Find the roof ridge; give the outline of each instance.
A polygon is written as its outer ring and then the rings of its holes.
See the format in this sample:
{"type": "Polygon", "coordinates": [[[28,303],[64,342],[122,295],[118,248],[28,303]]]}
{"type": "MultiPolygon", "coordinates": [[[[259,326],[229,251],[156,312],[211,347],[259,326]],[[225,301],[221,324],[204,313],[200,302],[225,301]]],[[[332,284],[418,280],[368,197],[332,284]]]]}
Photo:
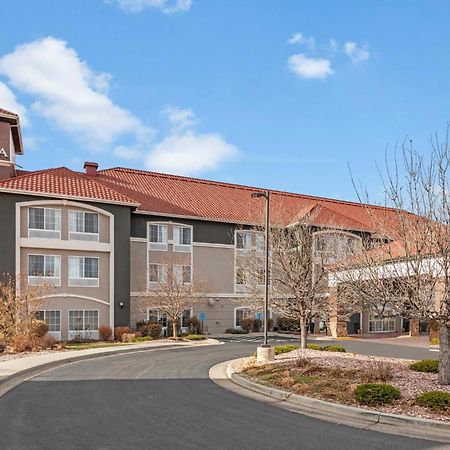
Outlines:
{"type": "Polygon", "coordinates": [[[119,171],[133,173],[137,173],[149,176],[157,176],[172,179],[191,181],[196,183],[230,187],[234,189],[259,190],[267,190],[271,193],[279,194],[290,197],[301,198],[323,202],[337,204],[335,203],[356,206],[364,208],[368,207],[391,211],[395,211],[395,208],[379,205],[346,200],[297,193],[255,186],[204,179],[179,175],[169,174],[158,172],[122,167],[115,167],[101,170],[97,172],[99,173],[110,171],[119,171]]]}

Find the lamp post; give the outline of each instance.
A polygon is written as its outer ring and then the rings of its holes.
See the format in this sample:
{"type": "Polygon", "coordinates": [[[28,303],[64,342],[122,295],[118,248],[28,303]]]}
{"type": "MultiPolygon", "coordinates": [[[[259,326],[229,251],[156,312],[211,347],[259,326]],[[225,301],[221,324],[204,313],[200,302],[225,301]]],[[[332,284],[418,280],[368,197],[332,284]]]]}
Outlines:
{"type": "Polygon", "coordinates": [[[269,309],[269,243],[270,221],[270,194],[269,190],[261,192],[256,192],[251,194],[252,196],[257,198],[264,197],[266,201],[265,230],[265,281],[264,304],[264,342],[262,346],[257,348],[257,361],[262,362],[271,361],[274,357],[274,351],[268,343],[268,331],[269,309]]]}

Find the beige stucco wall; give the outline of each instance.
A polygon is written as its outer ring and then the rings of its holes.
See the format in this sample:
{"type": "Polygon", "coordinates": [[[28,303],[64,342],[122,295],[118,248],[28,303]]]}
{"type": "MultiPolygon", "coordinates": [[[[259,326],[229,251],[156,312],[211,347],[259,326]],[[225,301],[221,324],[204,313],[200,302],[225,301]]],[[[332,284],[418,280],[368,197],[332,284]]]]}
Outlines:
{"type": "Polygon", "coordinates": [[[99,310],[99,326],[104,325],[109,326],[109,318],[110,310],[109,305],[105,305],[101,303],[85,299],[81,299],[74,297],[67,296],[65,297],[54,297],[46,299],[43,303],[41,309],[46,310],[61,310],[61,340],[68,340],[68,320],[69,310],[75,310],[79,309],[90,310],[99,310]]]}
{"type": "MultiPolygon", "coordinates": [[[[201,304],[197,305],[193,308],[195,316],[199,317],[199,312],[204,312],[206,317],[204,324],[204,332],[211,334],[219,334],[224,333],[226,329],[234,327],[234,309],[243,305],[238,299],[210,297],[202,300],[201,304]]],[[[147,318],[146,315],[147,308],[151,308],[155,306],[155,300],[151,297],[141,297],[131,296],[131,315],[130,322],[133,329],[137,322],[147,318]]]]}
{"type": "Polygon", "coordinates": [[[109,303],[110,299],[110,258],[109,253],[63,250],[46,249],[40,248],[20,248],[20,270],[22,286],[27,286],[28,264],[28,254],[61,255],[61,286],[47,286],[45,289],[46,295],[63,293],[81,295],[91,297],[105,301],[109,303]],[[68,284],[68,256],[91,256],[99,258],[99,287],[70,287],[68,284]]]}
{"type": "MultiPolygon", "coordinates": [[[[91,212],[98,212],[79,206],[64,206],[62,201],[60,204],[49,203],[47,204],[38,202],[38,204],[29,206],[34,207],[46,207],[58,209],[61,209],[61,240],[68,240],[68,215],[69,210],[91,212]]],[[[99,213],[99,242],[106,243],[110,242],[110,233],[109,216],[99,213]]],[[[20,212],[20,235],[23,239],[28,237],[28,206],[22,206],[20,212]]]]}

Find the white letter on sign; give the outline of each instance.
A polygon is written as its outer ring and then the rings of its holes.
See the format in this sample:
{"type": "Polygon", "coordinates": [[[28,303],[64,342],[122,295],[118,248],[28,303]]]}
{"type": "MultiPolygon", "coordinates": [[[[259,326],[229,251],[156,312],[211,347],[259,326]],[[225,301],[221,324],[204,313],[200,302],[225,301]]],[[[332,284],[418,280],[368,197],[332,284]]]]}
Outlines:
{"type": "Polygon", "coordinates": [[[1,148],[0,151],[0,156],[5,156],[3,157],[9,158],[9,157],[5,150],[3,149],[5,148],[1,148]]]}

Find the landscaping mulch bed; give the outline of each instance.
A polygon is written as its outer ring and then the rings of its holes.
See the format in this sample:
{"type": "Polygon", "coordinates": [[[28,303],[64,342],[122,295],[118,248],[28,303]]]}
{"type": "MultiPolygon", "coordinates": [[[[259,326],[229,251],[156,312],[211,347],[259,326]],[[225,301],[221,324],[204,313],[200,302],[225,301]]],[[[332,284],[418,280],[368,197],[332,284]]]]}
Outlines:
{"type": "Polygon", "coordinates": [[[409,364],[414,361],[375,357],[345,353],[338,353],[305,349],[299,349],[277,356],[273,364],[259,365],[253,363],[242,370],[241,375],[262,384],[298,394],[347,405],[389,413],[402,414],[445,421],[450,421],[450,410],[437,412],[415,404],[415,398],[425,392],[437,390],[450,393],[450,386],[442,386],[438,384],[436,373],[415,372],[409,369],[409,364]],[[357,403],[354,396],[354,390],[358,385],[365,383],[388,383],[401,390],[401,398],[391,404],[368,407],[357,403]]]}

